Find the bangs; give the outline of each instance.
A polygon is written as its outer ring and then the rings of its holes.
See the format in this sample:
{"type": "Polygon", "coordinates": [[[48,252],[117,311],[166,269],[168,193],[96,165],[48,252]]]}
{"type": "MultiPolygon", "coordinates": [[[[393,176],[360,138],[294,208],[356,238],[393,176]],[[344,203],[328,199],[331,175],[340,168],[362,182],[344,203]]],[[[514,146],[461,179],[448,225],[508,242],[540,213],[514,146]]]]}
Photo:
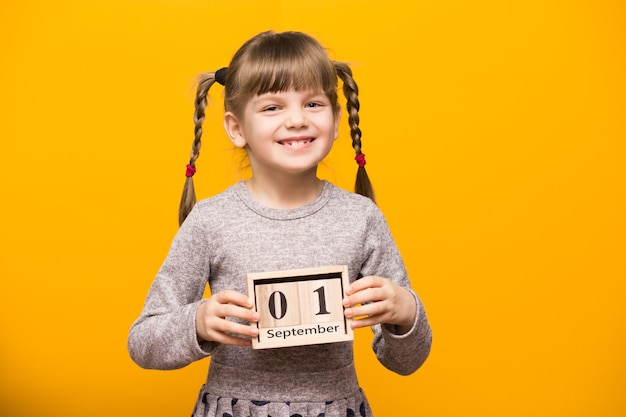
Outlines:
{"type": "Polygon", "coordinates": [[[238,110],[246,100],[253,96],[276,92],[294,91],[318,91],[323,92],[335,108],[337,104],[337,89],[338,81],[336,69],[326,52],[318,43],[311,38],[301,34],[287,33],[278,34],[268,33],[253,40],[250,45],[235,55],[228,72],[228,81],[226,87],[226,106],[228,110],[238,110]]]}
{"type": "Polygon", "coordinates": [[[337,78],[334,66],[330,65],[324,65],[310,56],[301,56],[290,59],[283,59],[277,62],[267,60],[256,65],[250,65],[254,73],[247,77],[248,85],[242,85],[242,92],[250,96],[274,92],[282,92],[291,90],[300,91],[310,90],[323,92],[328,96],[337,90],[337,78]]]}

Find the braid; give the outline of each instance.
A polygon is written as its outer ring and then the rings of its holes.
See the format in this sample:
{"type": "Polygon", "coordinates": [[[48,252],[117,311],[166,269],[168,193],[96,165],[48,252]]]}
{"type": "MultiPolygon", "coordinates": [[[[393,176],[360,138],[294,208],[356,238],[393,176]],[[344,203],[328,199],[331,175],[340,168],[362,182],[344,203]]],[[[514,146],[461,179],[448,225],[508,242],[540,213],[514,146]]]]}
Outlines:
{"type": "Polygon", "coordinates": [[[196,202],[195,190],[193,180],[193,172],[195,172],[195,165],[200,153],[201,143],[201,138],[203,130],[202,126],[205,119],[205,110],[207,106],[207,95],[210,88],[215,81],[215,73],[206,73],[201,75],[198,84],[196,93],[194,119],[194,135],[188,168],[188,174],[184,186],[179,208],[179,225],[182,224],[187,216],[191,211],[196,202]],[[189,173],[191,168],[191,176],[189,173]]]}
{"type": "MultiPolygon", "coordinates": [[[[343,91],[347,101],[348,120],[352,142],[352,146],[354,149],[357,157],[365,158],[362,153],[361,132],[359,125],[360,118],[358,113],[360,106],[358,95],[358,87],[352,76],[352,72],[350,68],[347,64],[339,62],[334,62],[337,74],[343,83],[343,91]]],[[[359,163],[355,185],[355,192],[369,198],[375,202],[374,190],[363,163],[359,163]]]]}

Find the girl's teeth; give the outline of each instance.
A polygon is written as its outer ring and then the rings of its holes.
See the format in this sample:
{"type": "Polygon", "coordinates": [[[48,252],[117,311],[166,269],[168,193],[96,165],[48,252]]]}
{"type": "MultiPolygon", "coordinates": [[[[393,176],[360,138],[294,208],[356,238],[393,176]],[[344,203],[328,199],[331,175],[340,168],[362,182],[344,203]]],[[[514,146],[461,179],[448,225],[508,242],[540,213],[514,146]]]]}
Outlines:
{"type": "Polygon", "coordinates": [[[300,147],[308,143],[310,141],[306,140],[302,140],[304,141],[289,141],[284,143],[287,145],[293,147],[300,147]]]}

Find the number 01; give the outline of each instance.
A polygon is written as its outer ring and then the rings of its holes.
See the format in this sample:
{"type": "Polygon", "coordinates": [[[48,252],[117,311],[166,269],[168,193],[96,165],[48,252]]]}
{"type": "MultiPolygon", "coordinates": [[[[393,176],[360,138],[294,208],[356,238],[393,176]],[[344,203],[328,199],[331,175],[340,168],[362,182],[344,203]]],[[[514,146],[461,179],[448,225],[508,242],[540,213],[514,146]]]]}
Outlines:
{"type": "MultiPolygon", "coordinates": [[[[268,305],[270,314],[275,320],[279,320],[283,318],[287,311],[287,300],[285,295],[280,291],[274,291],[270,296],[268,300],[268,305]],[[280,309],[277,315],[277,297],[279,298],[280,309]]],[[[323,315],[330,314],[326,307],[325,287],[322,286],[312,292],[318,293],[319,310],[315,315],[323,315]]]]}

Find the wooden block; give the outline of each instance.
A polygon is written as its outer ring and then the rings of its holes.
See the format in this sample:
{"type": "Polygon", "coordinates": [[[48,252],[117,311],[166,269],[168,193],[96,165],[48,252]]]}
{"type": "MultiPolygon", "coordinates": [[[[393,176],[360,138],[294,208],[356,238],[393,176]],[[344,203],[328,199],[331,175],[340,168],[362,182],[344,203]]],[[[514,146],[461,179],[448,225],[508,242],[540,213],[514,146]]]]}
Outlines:
{"type": "Polygon", "coordinates": [[[248,296],[254,300],[254,309],[261,314],[258,324],[259,334],[257,338],[252,339],[252,347],[256,349],[273,348],[337,342],[353,340],[354,334],[350,324],[351,320],[345,317],[342,303],[349,280],[347,266],[331,266],[327,267],[254,273],[247,274],[248,296]]]}

